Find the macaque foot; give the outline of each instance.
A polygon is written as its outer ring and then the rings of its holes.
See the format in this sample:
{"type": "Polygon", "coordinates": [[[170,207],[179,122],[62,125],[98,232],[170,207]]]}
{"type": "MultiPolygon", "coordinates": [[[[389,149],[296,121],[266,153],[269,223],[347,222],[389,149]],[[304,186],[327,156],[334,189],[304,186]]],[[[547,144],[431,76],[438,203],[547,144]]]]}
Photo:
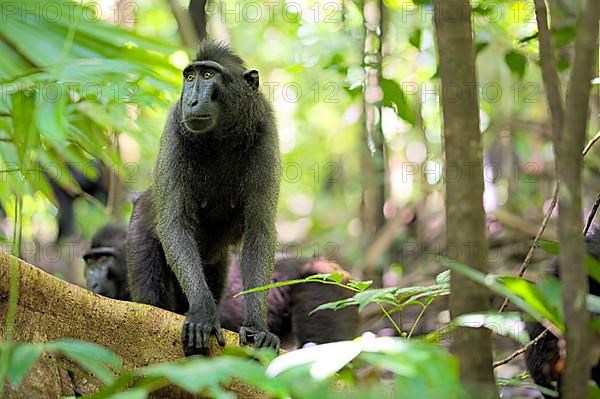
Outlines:
{"type": "Polygon", "coordinates": [[[279,353],[280,345],[280,341],[278,337],[274,334],[263,328],[256,327],[252,326],[241,326],[239,333],[240,341],[240,345],[246,345],[254,342],[254,347],[258,349],[261,348],[269,348],[273,349],[277,353],[279,353]]]}
{"type": "Polygon", "coordinates": [[[225,346],[225,339],[220,324],[219,320],[217,315],[210,316],[206,314],[198,313],[193,313],[186,316],[182,331],[182,341],[184,352],[186,356],[199,355],[209,355],[209,339],[211,334],[214,334],[218,342],[221,346],[225,346]]]}

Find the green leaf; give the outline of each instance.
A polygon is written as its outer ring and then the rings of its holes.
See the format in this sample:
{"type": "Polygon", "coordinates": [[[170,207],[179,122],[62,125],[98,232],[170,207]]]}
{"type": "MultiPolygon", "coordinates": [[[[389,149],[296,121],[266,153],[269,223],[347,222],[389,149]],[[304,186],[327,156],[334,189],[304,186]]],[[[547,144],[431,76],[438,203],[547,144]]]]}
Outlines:
{"type": "Polygon", "coordinates": [[[372,280],[366,281],[349,280],[347,284],[350,287],[356,289],[360,291],[364,291],[365,290],[372,285],[373,281],[372,280]]]}
{"type": "Polygon", "coordinates": [[[557,29],[552,29],[552,36],[554,41],[554,45],[558,48],[563,47],[574,41],[576,36],[576,28],[575,24],[563,26],[557,29]]]}
{"type": "Polygon", "coordinates": [[[346,298],[341,300],[332,302],[328,302],[320,305],[308,313],[311,315],[318,311],[323,310],[337,310],[352,306],[357,304],[353,298],[346,298]]]}
{"type": "Polygon", "coordinates": [[[397,288],[393,288],[370,289],[363,292],[358,293],[354,295],[353,299],[359,306],[359,312],[363,310],[368,304],[373,303],[389,303],[393,305],[397,305],[395,295],[397,288]]]}
{"type": "MultiPolygon", "coordinates": [[[[584,263],[586,270],[587,274],[591,277],[596,281],[600,283],[600,261],[592,256],[586,253],[584,256],[584,263]]],[[[538,242],[538,246],[546,251],[555,255],[559,255],[559,244],[555,242],[549,241],[541,240],[538,242]]]]}
{"type": "Polygon", "coordinates": [[[30,369],[43,352],[44,348],[43,344],[17,344],[12,350],[10,354],[8,373],[7,377],[11,385],[15,389],[17,389],[19,385],[30,369]]]}
{"type": "Polygon", "coordinates": [[[477,56],[481,51],[482,51],[489,46],[489,42],[485,41],[481,41],[476,43],[475,52],[477,56]]]}
{"type": "Polygon", "coordinates": [[[449,285],[450,283],[451,270],[445,270],[437,275],[436,278],[436,283],[440,285],[449,285]]]}
{"type": "Polygon", "coordinates": [[[11,114],[13,123],[13,135],[20,161],[25,162],[25,155],[30,149],[38,147],[40,142],[39,133],[36,129],[33,120],[33,116],[36,105],[35,102],[35,94],[29,93],[23,91],[19,91],[11,96],[12,108],[11,114]]]}
{"type": "Polygon", "coordinates": [[[415,124],[416,117],[411,105],[406,95],[400,86],[396,81],[384,78],[380,82],[380,86],[383,92],[383,98],[382,105],[393,108],[399,117],[401,118],[411,125],[415,124]]]}
{"type": "Polygon", "coordinates": [[[418,28],[413,30],[409,36],[409,43],[418,50],[420,50],[421,42],[421,37],[422,33],[421,29],[418,29],[418,28]]]}
{"type": "Polygon", "coordinates": [[[141,388],[134,388],[126,391],[120,392],[113,395],[108,396],[107,399],[144,399],[148,397],[148,393],[145,389],[141,388]]]}
{"type": "Polygon", "coordinates": [[[116,369],[121,369],[121,363],[118,357],[110,351],[98,345],[88,342],[73,340],[63,340],[49,343],[46,345],[47,351],[60,353],[66,356],[80,365],[98,377],[104,384],[112,383],[115,379],[113,371],[107,366],[111,366],[116,369]]]}
{"type": "Polygon", "coordinates": [[[484,327],[500,335],[516,340],[522,344],[527,344],[530,340],[527,332],[520,327],[521,318],[518,312],[505,312],[501,313],[495,312],[481,312],[477,313],[463,314],[454,319],[452,323],[465,327],[484,327]]]}
{"type": "Polygon", "coordinates": [[[322,273],[318,274],[312,275],[306,278],[307,281],[314,280],[330,280],[336,283],[341,284],[345,277],[343,273],[322,273]]]}
{"type": "Polygon", "coordinates": [[[518,79],[522,79],[525,73],[525,69],[527,64],[527,58],[522,54],[511,49],[505,56],[505,61],[507,65],[513,74],[515,74],[518,79]]]}
{"type": "Polygon", "coordinates": [[[446,258],[442,258],[440,262],[449,268],[454,272],[457,272],[485,286],[501,295],[506,297],[514,304],[540,322],[545,318],[554,324],[560,331],[564,331],[564,323],[558,318],[556,314],[553,314],[543,299],[543,294],[532,284],[522,279],[515,278],[511,276],[501,277],[489,274],[484,274],[474,269],[462,264],[450,260],[446,258]],[[520,295],[524,295],[535,303],[531,304],[520,295]],[[510,285],[510,290],[506,285],[510,285]]]}

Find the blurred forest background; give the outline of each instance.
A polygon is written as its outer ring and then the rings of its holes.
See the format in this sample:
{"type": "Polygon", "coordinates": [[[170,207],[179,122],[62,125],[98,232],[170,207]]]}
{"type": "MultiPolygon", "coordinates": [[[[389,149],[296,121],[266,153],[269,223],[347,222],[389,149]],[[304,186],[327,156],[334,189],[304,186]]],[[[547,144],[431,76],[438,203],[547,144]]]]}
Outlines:
{"type": "MultiPolygon", "coordinates": [[[[276,109],[283,165],[278,217],[279,249],[291,256],[325,257],[336,261],[358,278],[374,281],[374,287],[402,287],[431,284],[443,269],[438,256],[445,255],[444,168],[440,78],[432,19],[434,6],[427,0],[386,0],[251,2],[204,0],[130,0],[72,3],[0,0],[0,198],[2,216],[0,236],[4,252],[12,252],[14,221],[22,217],[22,255],[25,260],[69,281],[83,285],[81,256],[95,230],[109,220],[128,221],[131,196],[149,186],[160,135],[169,107],[177,98],[182,80],[180,70],[192,59],[196,41],[206,37],[227,42],[261,75],[261,88],[276,109]]],[[[551,203],[556,181],[551,124],[541,76],[534,4],[528,1],[481,0],[471,3],[475,36],[480,122],[484,153],[484,203],[491,272],[515,275],[551,203]]],[[[549,0],[559,76],[564,85],[572,62],[577,20],[582,1],[549,0]]],[[[594,147],[586,157],[583,170],[584,218],[589,214],[600,191],[600,149],[594,147]]],[[[600,130],[599,78],[593,81],[588,139],[600,130]]],[[[419,331],[433,331],[449,318],[444,304],[427,312],[419,331]]],[[[551,254],[536,251],[528,276],[533,278],[548,265],[551,254]]],[[[400,326],[413,324],[423,306],[393,315],[400,326]]],[[[366,317],[365,328],[380,331],[391,326],[378,313],[366,317]]],[[[556,218],[553,214],[542,238],[557,241],[556,218]]]]}
{"type": "MultiPolygon", "coordinates": [[[[158,143],[168,108],[175,100],[181,84],[180,70],[190,59],[194,48],[183,45],[198,36],[194,26],[206,29],[208,37],[227,42],[261,73],[262,88],[277,110],[283,165],[278,225],[280,249],[292,255],[323,256],[337,260],[358,275],[384,280],[386,285],[410,284],[435,271],[434,257],[443,250],[443,167],[439,82],[431,19],[434,11],[428,1],[352,2],[207,2],[205,15],[190,15],[180,2],[140,0],[92,3],[82,10],[50,2],[32,2],[30,8],[17,9],[14,3],[3,1],[0,49],[2,89],[0,109],[1,202],[7,217],[2,225],[5,237],[11,237],[15,192],[23,193],[23,251],[27,260],[74,279],[82,273],[69,271],[69,262],[57,261],[54,243],[59,233],[57,196],[74,197],[73,212],[60,235],[63,243],[89,240],[93,232],[109,218],[127,221],[130,208],[127,193],[139,192],[149,185],[158,143]],[[73,169],[91,182],[78,182],[73,176],[73,169]],[[24,102],[9,112],[10,98],[24,102]],[[52,186],[43,178],[53,177],[52,186]]],[[[555,182],[550,124],[537,57],[538,48],[533,3],[518,1],[479,1],[473,8],[484,154],[485,204],[490,245],[499,252],[493,267],[509,269],[522,259],[551,199],[555,182]]],[[[553,32],[561,74],[568,70],[575,33],[576,4],[556,0],[553,32]]],[[[600,172],[597,151],[593,148],[585,163],[586,215],[594,202],[600,172]]],[[[599,104],[596,84],[592,115],[597,116],[599,104]]],[[[590,135],[599,129],[598,117],[591,118],[590,135]]],[[[547,238],[556,238],[552,220],[546,232],[547,238]]]]}

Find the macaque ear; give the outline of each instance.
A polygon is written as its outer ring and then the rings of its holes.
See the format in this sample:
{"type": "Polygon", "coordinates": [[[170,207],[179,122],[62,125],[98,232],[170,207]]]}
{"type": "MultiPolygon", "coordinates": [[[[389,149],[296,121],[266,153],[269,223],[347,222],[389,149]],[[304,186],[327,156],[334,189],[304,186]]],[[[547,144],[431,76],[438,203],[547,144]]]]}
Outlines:
{"type": "Polygon", "coordinates": [[[243,76],[246,81],[250,86],[253,90],[257,90],[259,86],[259,75],[258,71],[254,70],[248,70],[244,71],[243,76]]]}

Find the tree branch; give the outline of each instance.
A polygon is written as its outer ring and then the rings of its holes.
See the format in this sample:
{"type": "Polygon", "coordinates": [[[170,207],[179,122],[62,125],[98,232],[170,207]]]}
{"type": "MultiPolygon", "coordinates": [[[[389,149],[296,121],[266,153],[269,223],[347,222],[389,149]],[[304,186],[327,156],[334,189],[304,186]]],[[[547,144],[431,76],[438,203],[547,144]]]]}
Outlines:
{"type": "MultiPolygon", "coordinates": [[[[19,291],[18,306],[13,338],[17,342],[44,342],[68,338],[84,340],[98,344],[112,351],[120,357],[125,369],[133,369],[154,363],[177,360],[184,356],[180,340],[181,328],[184,320],[183,316],[147,305],[108,299],[54,277],[33,266],[6,254],[0,254],[0,317],[5,320],[8,305],[10,262],[19,261],[19,291]]],[[[54,357],[43,356],[25,379],[17,392],[8,390],[7,397],[43,399],[74,395],[76,391],[86,395],[98,390],[99,382],[83,370],[54,357]]],[[[235,381],[227,388],[241,397],[249,398],[262,397],[258,391],[235,381]]],[[[162,397],[188,398],[192,396],[170,386],[162,397]]],[[[224,331],[228,346],[238,346],[238,337],[235,333],[224,331]]],[[[222,354],[222,348],[211,337],[211,354],[222,354]]],[[[4,334],[6,326],[3,321],[0,325],[0,334],[4,334]]]]}

